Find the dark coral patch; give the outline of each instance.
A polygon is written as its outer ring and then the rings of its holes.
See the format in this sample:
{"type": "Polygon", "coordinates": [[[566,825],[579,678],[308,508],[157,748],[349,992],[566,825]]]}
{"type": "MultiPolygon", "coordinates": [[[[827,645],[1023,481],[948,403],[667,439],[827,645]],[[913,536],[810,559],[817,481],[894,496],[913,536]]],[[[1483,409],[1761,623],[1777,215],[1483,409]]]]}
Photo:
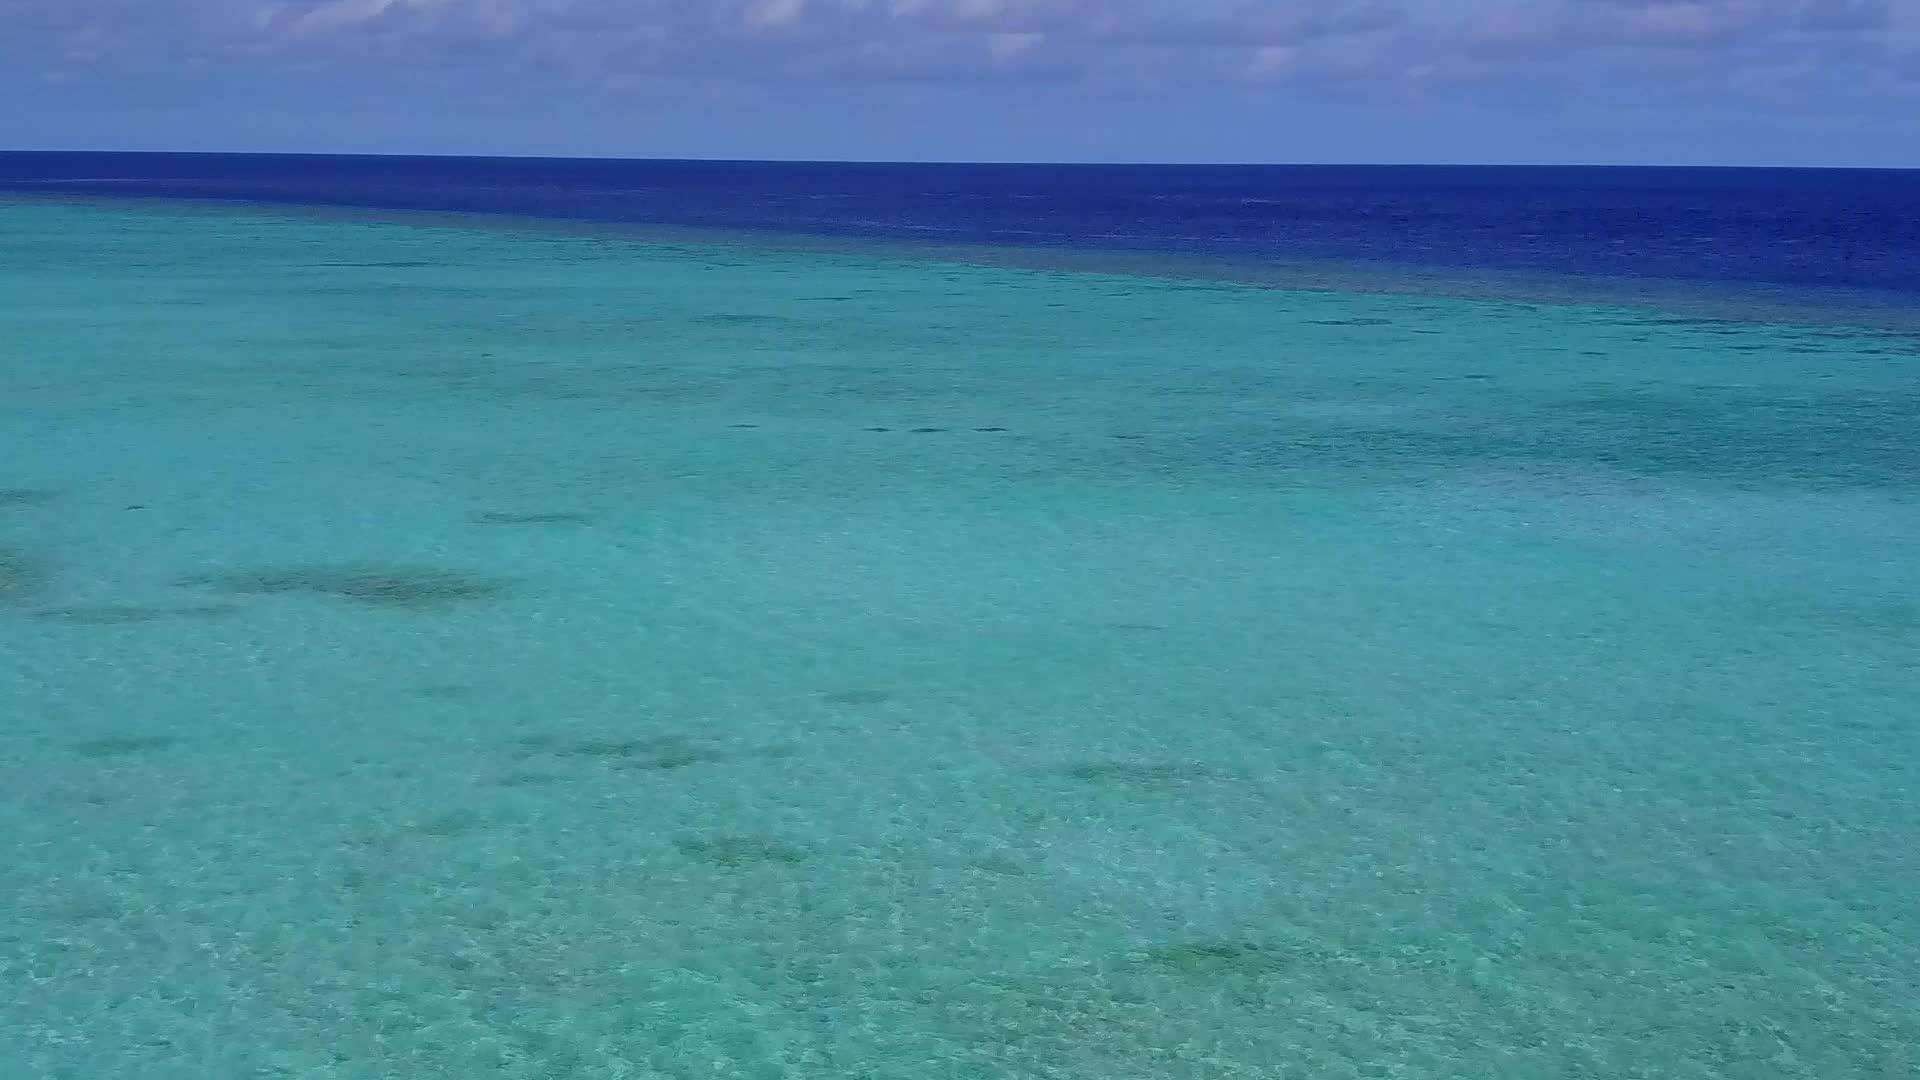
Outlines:
{"type": "Polygon", "coordinates": [[[1208,767],[1185,763],[1117,762],[1102,761],[1078,764],[1065,769],[1066,774],[1074,779],[1088,783],[1145,789],[1162,788],[1218,779],[1220,773],[1208,767]]]}
{"type": "Polygon", "coordinates": [[[533,736],[520,740],[527,753],[552,757],[598,760],[619,769],[633,771],[671,771],[696,765],[721,763],[738,756],[721,749],[699,745],[683,735],[669,735],[616,738],[566,739],[553,736],[533,736]]]}
{"type": "Polygon", "coordinates": [[[409,696],[422,699],[441,701],[457,701],[471,699],[477,692],[474,687],[463,684],[431,684],[412,688],[406,692],[409,696]]]}
{"type": "Polygon", "coordinates": [[[1258,977],[1276,974],[1294,965],[1289,961],[1296,959],[1292,950],[1276,948],[1258,942],[1233,939],[1222,939],[1169,946],[1153,950],[1146,956],[1149,963],[1163,970],[1182,975],[1218,977],[1258,977]]]}
{"type": "Polygon", "coordinates": [[[567,778],[559,775],[531,770],[522,770],[509,773],[499,778],[496,782],[503,787],[524,787],[550,785],[563,782],[567,778]]]}
{"type": "Polygon", "coordinates": [[[232,593],[250,595],[309,594],[327,596],[382,608],[414,610],[439,610],[482,600],[496,599],[511,590],[508,580],[430,567],[367,565],[318,566],[231,571],[191,576],[182,580],[183,585],[212,588],[232,593]]]}
{"type": "Polygon", "coordinates": [[[57,493],[49,490],[24,488],[0,488],[0,509],[23,508],[44,505],[51,502],[57,497],[57,493]]]}
{"type": "Polygon", "coordinates": [[[238,606],[229,604],[208,604],[204,605],[123,605],[78,606],[42,609],[33,613],[35,618],[72,624],[101,626],[146,623],[182,619],[208,619],[231,615],[241,610],[238,606]]]}
{"type": "Polygon", "coordinates": [[[886,691],[873,689],[848,689],[822,695],[822,699],[829,704],[852,706],[867,706],[883,704],[892,699],[892,694],[886,691]]]}
{"type": "Polygon", "coordinates": [[[16,604],[26,602],[39,595],[51,585],[53,577],[51,565],[47,561],[22,550],[10,548],[0,548],[0,604],[16,604]]]}
{"type": "Polygon", "coordinates": [[[805,853],[794,848],[765,838],[739,835],[722,835],[680,839],[675,846],[685,855],[698,861],[725,868],[733,869],[767,865],[796,865],[805,859],[805,853]]]}
{"type": "Polygon", "coordinates": [[[168,749],[180,742],[176,737],[152,735],[117,735],[100,737],[81,741],[72,745],[73,752],[83,757],[98,759],[129,757],[168,749]]]}
{"type": "Polygon", "coordinates": [[[617,768],[633,771],[671,771],[697,765],[723,763],[733,756],[724,751],[712,748],[686,745],[672,748],[664,748],[652,754],[634,758],[618,763],[617,768]]]}
{"type": "Polygon", "coordinates": [[[626,758],[656,753],[664,749],[676,748],[685,745],[687,741],[683,736],[670,735],[628,738],[586,739],[570,740],[548,735],[535,735],[520,740],[521,745],[530,751],[559,757],[626,758]]]}
{"type": "Polygon", "coordinates": [[[470,519],[474,524],[496,526],[578,525],[589,524],[594,520],[592,515],[576,512],[484,512],[471,515],[470,519]]]}
{"type": "Polygon", "coordinates": [[[457,810],[429,818],[414,825],[410,831],[420,835],[437,838],[452,838],[494,827],[498,822],[474,811],[468,810],[457,810]]]}

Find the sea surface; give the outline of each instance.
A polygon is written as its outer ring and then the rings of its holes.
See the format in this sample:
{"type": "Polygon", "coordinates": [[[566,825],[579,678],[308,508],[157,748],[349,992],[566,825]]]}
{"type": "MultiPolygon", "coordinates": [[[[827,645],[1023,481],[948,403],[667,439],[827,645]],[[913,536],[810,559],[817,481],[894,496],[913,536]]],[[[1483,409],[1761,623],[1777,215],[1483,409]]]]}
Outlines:
{"type": "Polygon", "coordinates": [[[814,1078],[1847,1080],[1920,1076],[1920,180],[1920,173],[1681,170],[881,166],[0,154],[0,1078],[28,1080],[814,1078]]]}

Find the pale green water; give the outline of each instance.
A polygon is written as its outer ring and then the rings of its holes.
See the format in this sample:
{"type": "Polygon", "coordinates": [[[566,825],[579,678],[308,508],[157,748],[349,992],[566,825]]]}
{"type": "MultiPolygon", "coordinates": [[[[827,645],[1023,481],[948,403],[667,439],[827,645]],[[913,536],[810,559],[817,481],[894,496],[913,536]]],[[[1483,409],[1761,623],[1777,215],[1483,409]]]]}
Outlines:
{"type": "Polygon", "coordinates": [[[1338,294],[322,220],[0,203],[0,1078],[669,1078],[1908,1077],[1920,1069],[1920,352],[1909,338],[1777,326],[1697,323],[1642,312],[1338,294]]]}

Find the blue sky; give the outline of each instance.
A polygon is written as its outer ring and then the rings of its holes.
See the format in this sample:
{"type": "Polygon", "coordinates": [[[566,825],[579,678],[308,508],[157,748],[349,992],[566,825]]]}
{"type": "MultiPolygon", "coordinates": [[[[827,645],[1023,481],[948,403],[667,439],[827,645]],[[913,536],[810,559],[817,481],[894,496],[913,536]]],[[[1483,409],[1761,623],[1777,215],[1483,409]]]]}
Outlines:
{"type": "Polygon", "coordinates": [[[890,0],[0,0],[0,147],[996,160],[1494,161],[1920,165],[1920,0],[890,0]]]}

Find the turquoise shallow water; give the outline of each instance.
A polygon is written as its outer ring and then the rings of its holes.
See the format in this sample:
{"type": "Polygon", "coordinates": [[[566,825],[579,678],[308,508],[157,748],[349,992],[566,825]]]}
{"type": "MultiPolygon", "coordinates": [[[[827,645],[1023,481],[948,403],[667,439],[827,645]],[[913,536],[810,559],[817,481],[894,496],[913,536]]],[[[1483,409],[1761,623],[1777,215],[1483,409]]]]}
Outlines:
{"type": "Polygon", "coordinates": [[[181,1077],[1906,1077],[1920,1070],[1920,737],[1920,345],[1894,334],[1670,317],[1651,310],[1273,290],[1206,282],[267,215],[18,203],[0,215],[0,1077],[181,1077]]]}

